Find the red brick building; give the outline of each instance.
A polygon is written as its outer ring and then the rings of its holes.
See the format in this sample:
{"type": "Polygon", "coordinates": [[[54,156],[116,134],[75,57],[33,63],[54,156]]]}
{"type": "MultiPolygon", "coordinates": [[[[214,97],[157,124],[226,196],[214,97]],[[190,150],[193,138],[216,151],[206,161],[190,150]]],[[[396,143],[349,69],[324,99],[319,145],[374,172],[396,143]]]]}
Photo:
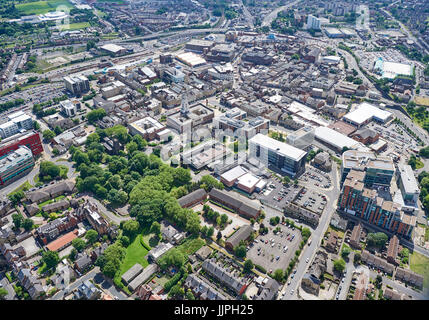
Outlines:
{"type": "Polygon", "coordinates": [[[35,131],[28,131],[22,134],[16,135],[3,140],[0,146],[0,157],[1,157],[16,150],[21,146],[26,146],[32,150],[33,156],[37,156],[43,152],[43,148],[39,133],[35,131]]]}

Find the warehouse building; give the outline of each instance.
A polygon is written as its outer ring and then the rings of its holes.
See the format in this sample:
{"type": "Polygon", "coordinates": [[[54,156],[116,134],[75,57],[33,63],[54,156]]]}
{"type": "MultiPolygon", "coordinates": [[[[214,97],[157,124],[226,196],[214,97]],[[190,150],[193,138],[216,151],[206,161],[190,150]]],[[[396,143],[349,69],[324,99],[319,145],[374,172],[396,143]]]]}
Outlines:
{"type": "Polygon", "coordinates": [[[343,148],[354,149],[359,149],[370,150],[357,141],[348,137],[345,135],[337,131],[327,127],[317,127],[315,130],[315,139],[321,142],[334,150],[338,152],[342,152],[343,148]]]}
{"type": "Polygon", "coordinates": [[[350,112],[343,117],[343,121],[351,124],[359,128],[360,127],[368,123],[373,120],[380,123],[385,123],[392,119],[393,114],[389,111],[383,110],[368,103],[364,102],[359,105],[354,111],[350,112]]]}
{"type": "Polygon", "coordinates": [[[200,56],[192,52],[186,52],[176,56],[176,59],[181,62],[188,66],[193,68],[205,65],[208,62],[200,56]]]}

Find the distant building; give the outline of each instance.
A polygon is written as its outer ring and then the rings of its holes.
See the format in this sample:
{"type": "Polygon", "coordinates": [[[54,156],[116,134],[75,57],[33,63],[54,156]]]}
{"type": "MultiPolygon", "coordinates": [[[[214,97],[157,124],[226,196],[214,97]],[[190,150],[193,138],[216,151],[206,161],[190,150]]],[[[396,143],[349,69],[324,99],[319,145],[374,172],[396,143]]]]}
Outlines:
{"type": "Polygon", "coordinates": [[[100,47],[101,51],[102,51],[111,55],[116,56],[124,55],[124,54],[128,53],[129,50],[121,46],[114,44],[106,44],[100,47]]]}
{"type": "Polygon", "coordinates": [[[363,180],[365,186],[371,187],[374,185],[390,186],[391,181],[395,171],[395,167],[393,161],[390,157],[375,156],[375,154],[371,152],[366,152],[354,150],[347,150],[342,154],[341,175],[341,183],[344,182],[349,172],[352,170],[360,171],[364,173],[363,180]]]}
{"type": "Polygon", "coordinates": [[[255,51],[251,52],[248,52],[244,53],[241,59],[246,62],[250,62],[257,65],[268,65],[272,64],[273,60],[273,57],[261,51],[255,51]]]}
{"type": "Polygon", "coordinates": [[[311,146],[314,140],[314,128],[310,126],[307,126],[287,135],[286,140],[287,143],[296,148],[304,150],[308,150],[311,146]]]}
{"type": "Polygon", "coordinates": [[[43,148],[39,133],[33,130],[27,131],[23,133],[14,135],[8,138],[2,140],[0,144],[0,158],[9,153],[16,150],[21,146],[26,146],[31,149],[33,156],[37,156],[43,152],[43,148]]]}
{"type": "Polygon", "coordinates": [[[239,278],[239,276],[229,271],[215,261],[215,258],[210,260],[206,260],[202,265],[203,270],[211,276],[215,278],[230,289],[237,295],[242,295],[245,291],[248,285],[243,278],[239,278]]]}
{"type": "Polygon", "coordinates": [[[145,117],[129,124],[128,126],[131,135],[139,134],[144,140],[150,141],[156,139],[160,139],[158,134],[166,129],[166,127],[155,119],[151,117],[145,117]]]}
{"type": "Polygon", "coordinates": [[[306,28],[309,29],[320,30],[321,28],[321,23],[320,19],[312,15],[309,15],[307,19],[307,20],[306,28]]]}

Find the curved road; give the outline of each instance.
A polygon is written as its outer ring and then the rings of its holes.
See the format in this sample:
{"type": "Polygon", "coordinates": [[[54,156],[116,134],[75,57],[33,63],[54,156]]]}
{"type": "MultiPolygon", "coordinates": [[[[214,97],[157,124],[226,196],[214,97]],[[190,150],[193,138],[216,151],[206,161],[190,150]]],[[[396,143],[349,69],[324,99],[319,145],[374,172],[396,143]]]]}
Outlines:
{"type": "Polygon", "coordinates": [[[300,2],[302,0],[295,0],[295,1],[283,6],[276,9],[270,13],[266,16],[265,17],[262,22],[262,27],[267,26],[271,26],[272,21],[276,18],[278,13],[289,8],[290,7],[300,2]]]}

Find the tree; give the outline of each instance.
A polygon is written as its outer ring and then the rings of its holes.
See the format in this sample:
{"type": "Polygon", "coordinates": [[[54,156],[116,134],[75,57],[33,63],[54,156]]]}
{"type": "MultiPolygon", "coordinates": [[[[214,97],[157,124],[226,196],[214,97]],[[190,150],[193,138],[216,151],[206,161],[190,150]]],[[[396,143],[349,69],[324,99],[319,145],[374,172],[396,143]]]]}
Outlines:
{"type": "Polygon", "coordinates": [[[29,231],[33,228],[34,224],[34,221],[32,219],[28,218],[26,219],[24,219],[22,223],[22,227],[27,231],[29,231]]]}
{"type": "Polygon", "coordinates": [[[83,239],[79,238],[75,238],[77,239],[72,240],[72,246],[79,252],[80,252],[86,247],[86,243],[83,239]]]}
{"type": "Polygon", "coordinates": [[[207,237],[210,237],[210,239],[213,235],[215,230],[213,226],[210,226],[207,231],[207,237]]]}
{"type": "Polygon", "coordinates": [[[12,217],[13,223],[15,227],[16,229],[17,227],[17,229],[21,227],[23,220],[24,220],[22,215],[20,214],[13,214],[12,217]]]}
{"type": "Polygon", "coordinates": [[[0,288],[0,300],[4,300],[7,295],[8,295],[8,291],[6,289],[2,288],[0,288]]]}
{"type": "Polygon", "coordinates": [[[14,192],[8,195],[9,200],[11,201],[13,205],[17,205],[24,197],[25,195],[23,191],[21,190],[14,192]]]}
{"type": "Polygon", "coordinates": [[[46,265],[47,269],[56,268],[57,265],[60,260],[58,252],[54,251],[47,251],[43,253],[42,260],[46,265]]]}
{"type": "Polygon", "coordinates": [[[123,229],[125,235],[129,236],[132,239],[136,236],[140,227],[140,225],[138,221],[134,220],[127,220],[123,225],[122,229],[123,229]]]}
{"type": "Polygon", "coordinates": [[[344,260],[343,259],[339,259],[334,261],[334,269],[339,272],[341,273],[345,270],[346,264],[344,260]]]}
{"type": "Polygon", "coordinates": [[[128,236],[121,236],[119,239],[119,240],[121,243],[123,247],[128,247],[130,244],[130,240],[128,236]]]}
{"type": "Polygon", "coordinates": [[[209,191],[214,187],[222,190],[224,187],[223,183],[217,180],[217,179],[210,175],[204,175],[200,180],[199,182],[200,186],[204,188],[207,191],[209,191]]]}
{"type": "Polygon", "coordinates": [[[172,248],[163,255],[158,261],[158,263],[162,270],[166,270],[167,268],[171,266],[175,266],[177,268],[181,268],[184,264],[185,260],[185,256],[184,255],[180,250],[176,248],[172,248]]]}
{"type": "Polygon", "coordinates": [[[190,289],[189,288],[186,294],[186,299],[189,300],[195,300],[195,298],[190,289]]]}
{"type": "Polygon", "coordinates": [[[125,248],[118,241],[106,248],[103,254],[97,260],[96,264],[101,267],[102,273],[109,277],[113,278],[118,271],[119,271],[122,260],[125,258],[126,252],[125,248]]]}
{"type": "Polygon", "coordinates": [[[246,256],[246,247],[244,245],[240,245],[234,248],[234,254],[239,258],[245,258],[246,256]]]}
{"type": "Polygon", "coordinates": [[[44,139],[49,140],[53,139],[56,136],[54,132],[48,129],[44,131],[43,132],[42,134],[44,139]]]}
{"type": "Polygon", "coordinates": [[[360,263],[361,259],[361,254],[358,252],[356,252],[353,259],[353,262],[356,264],[360,263]]]}
{"type": "Polygon", "coordinates": [[[104,109],[100,108],[93,110],[87,113],[89,114],[85,115],[87,116],[88,122],[92,124],[93,123],[96,121],[101,119],[106,116],[106,112],[104,109]]]}
{"type": "Polygon", "coordinates": [[[46,181],[48,181],[60,176],[61,171],[59,166],[55,165],[53,162],[47,161],[42,161],[40,164],[39,176],[41,180],[46,181]]]}
{"type": "Polygon", "coordinates": [[[228,216],[226,214],[222,214],[220,217],[221,220],[221,224],[225,224],[228,220],[228,216]]]}
{"type": "Polygon", "coordinates": [[[159,236],[161,232],[161,227],[160,222],[159,224],[156,220],[155,222],[153,222],[150,228],[150,232],[155,234],[155,235],[159,236]]]}
{"type": "Polygon", "coordinates": [[[252,261],[253,260],[247,259],[244,264],[243,269],[244,272],[248,273],[253,269],[254,265],[252,261]]]}
{"type": "Polygon", "coordinates": [[[367,237],[367,245],[371,247],[376,247],[383,248],[386,243],[388,239],[388,237],[385,233],[381,232],[376,232],[378,233],[369,233],[367,237]]]}
{"type": "Polygon", "coordinates": [[[96,242],[98,238],[99,235],[97,231],[93,229],[91,229],[86,233],[85,238],[88,242],[90,244],[92,244],[96,242]]]}
{"type": "Polygon", "coordinates": [[[293,181],[294,186],[297,186],[299,182],[298,183],[298,179],[294,179],[294,183],[293,181]]]}
{"type": "Polygon", "coordinates": [[[216,238],[218,242],[222,237],[222,235],[221,231],[218,231],[216,238]]]}
{"type": "Polygon", "coordinates": [[[342,250],[341,253],[342,258],[345,259],[348,257],[351,251],[351,250],[348,246],[344,245],[342,250]]]}
{"type": "Polygon", "coordinates": [[[283,280],[283,275],[284,277],[283,270],[281,269],[276,269],[274,272],[273,278],[277,281],[280,282],[283,280]]]}
{"type": "Polygon", "coordinates": [[[289,184],[291,180],[290,179],[288,176],[284,176],[283,181],[284,184],[289,184]]]}

